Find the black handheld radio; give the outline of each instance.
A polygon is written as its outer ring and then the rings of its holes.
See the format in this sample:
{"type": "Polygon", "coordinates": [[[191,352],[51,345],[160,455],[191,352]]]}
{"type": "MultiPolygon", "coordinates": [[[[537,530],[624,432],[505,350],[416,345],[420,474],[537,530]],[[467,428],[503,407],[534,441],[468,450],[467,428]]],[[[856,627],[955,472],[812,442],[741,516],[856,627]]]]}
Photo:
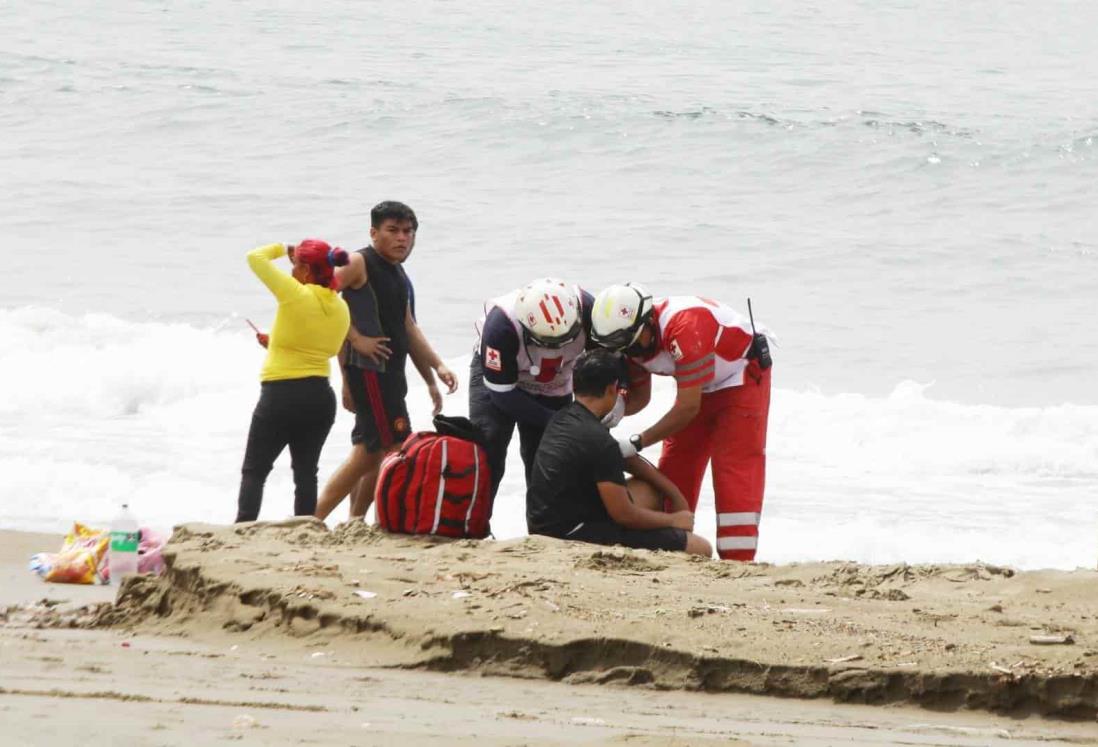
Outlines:
{"type": "Polygon", "coordinates": [[[752,331],[752,343],[747,355],[748,359],[752,359],[757,360],[760,370],[768,370],[772,365],[772,360],[767,339],[765,335],[756,332],[750,297],[748,298],[747,303],[752,331]]]}

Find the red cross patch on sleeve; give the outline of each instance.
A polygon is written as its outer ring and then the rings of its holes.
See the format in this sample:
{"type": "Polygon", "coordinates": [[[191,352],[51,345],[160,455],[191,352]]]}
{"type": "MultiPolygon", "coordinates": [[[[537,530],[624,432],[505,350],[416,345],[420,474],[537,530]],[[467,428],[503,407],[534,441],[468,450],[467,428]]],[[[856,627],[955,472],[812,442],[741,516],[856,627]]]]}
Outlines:
{"type": "Polygon", "coordinates": [[[672,339],[669,345],[670,353],[673,359],[677,362],[681,361],[683,359],[684,355],[677,340],[672,339]]]}
{"type": "Polygon", "coordinates": [[[486,346],[485,357],[485,368],[498,372],[502,372],[502,363],[499,351],[489,346],[486,346]]]}

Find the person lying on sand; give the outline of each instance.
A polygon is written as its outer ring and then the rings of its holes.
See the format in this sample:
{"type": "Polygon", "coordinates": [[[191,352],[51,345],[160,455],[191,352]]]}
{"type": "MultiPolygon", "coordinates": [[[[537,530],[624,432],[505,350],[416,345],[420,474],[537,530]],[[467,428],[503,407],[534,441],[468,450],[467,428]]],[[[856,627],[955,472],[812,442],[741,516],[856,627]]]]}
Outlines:
{"type": "Polygon", "coordinates": [[[580,355],[573,373],[574,402],[558,411],[549,421],[536,454],[527,489],[527,524],[529,533],[565,539],[654,550],[682,551],[708,557],[713,553],[707,540],[693,533],[694,517],[680,491],[651,464],[639,457],[623,458],[617,442],[601,421],[614,408],[618,400],[621,368],[618,356],[602,349],[580,355]],[[655,509],[665,499],[672,505],[671,514],[655,509]],[[625,481],[625,469],[639,479],[625,481]]]}

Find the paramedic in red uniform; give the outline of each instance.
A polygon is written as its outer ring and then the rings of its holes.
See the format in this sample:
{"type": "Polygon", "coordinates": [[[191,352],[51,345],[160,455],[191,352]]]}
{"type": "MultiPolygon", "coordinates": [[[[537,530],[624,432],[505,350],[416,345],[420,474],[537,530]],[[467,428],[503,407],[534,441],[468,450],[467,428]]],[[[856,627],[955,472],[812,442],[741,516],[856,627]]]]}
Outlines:
{"type": "Polygon", "coordinates": [[[631,373],[626,415],[642,410],[650,400],[651,374],[675,376],[677,387],[675,403],[668,412],[646,431],[618,441],[624,457],[631,457],[647,446],[664,442],[658,468],[685,494],[691,510],[695,511],[706,466],[711,462],[717,515],[717,552],[722,559],[754,561],[765,485],[765,448],[771,384],[769,349],[764,334],[754,335],[749,320],[722,303],[688,295],[654,300],[641,286],[630,284],[609,286],[594,298],[591,337],[600,346],[625,353],[631,373]]]}

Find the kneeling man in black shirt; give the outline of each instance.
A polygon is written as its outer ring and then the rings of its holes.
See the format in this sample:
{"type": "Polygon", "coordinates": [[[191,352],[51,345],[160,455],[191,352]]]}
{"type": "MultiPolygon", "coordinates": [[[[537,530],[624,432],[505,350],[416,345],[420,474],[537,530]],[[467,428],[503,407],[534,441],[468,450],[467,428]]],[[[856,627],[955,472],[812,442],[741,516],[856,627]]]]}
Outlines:
{"type": "Polygon", "coordinates": [[[680,491],[650,463],[637,456],[624,461],[618,443],[600,421],[613,409],[618,396],[620,363],[616,355],[602,349],[581,354],[573,372],[573,389],[577,401],[558,411],[550,420],[537,450],[527,492],[527,523],[529,532],[565,539],[654,550],[682,551],[710,557],[712,549],[705,539],[693,533],[694,517],[680,491]],[[667,499],[676,510],[666,513],[637,504],[628,489],[635,486],[634,493],[646,493],[645,501],[657,505],[652,493],[667,499]],[[623,470],[628,469],[638,480],[626,481],[623,470]]]}

